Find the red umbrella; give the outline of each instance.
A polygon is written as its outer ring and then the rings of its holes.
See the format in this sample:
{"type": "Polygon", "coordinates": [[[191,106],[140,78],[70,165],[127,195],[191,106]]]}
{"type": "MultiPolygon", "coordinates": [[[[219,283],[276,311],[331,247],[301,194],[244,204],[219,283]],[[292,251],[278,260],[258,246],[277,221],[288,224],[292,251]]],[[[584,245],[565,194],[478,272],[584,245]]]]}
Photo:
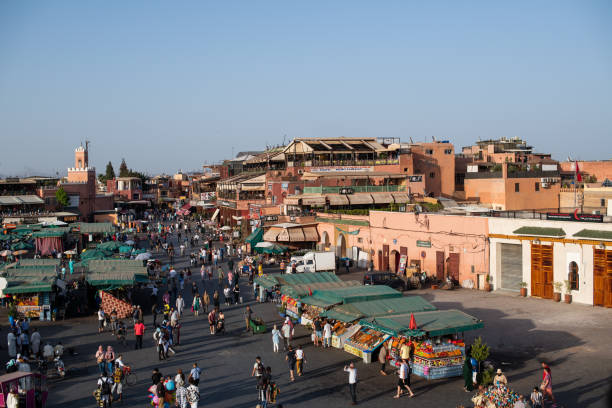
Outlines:
{"type": "Polygon", "coordinates": [[[416,330],[418,327],[414,316],[411,312],[409,327],[410,330],[416,330]]]}

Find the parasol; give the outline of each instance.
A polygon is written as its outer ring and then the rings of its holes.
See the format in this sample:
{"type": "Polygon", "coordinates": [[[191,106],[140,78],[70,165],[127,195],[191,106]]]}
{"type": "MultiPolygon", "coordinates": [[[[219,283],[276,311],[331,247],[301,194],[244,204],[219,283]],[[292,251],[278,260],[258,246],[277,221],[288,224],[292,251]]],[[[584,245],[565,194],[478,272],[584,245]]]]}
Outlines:
{"type": "Polygon", "coordinates": [[[130,246],[135,244],[136,243],[132,240],[129,240],[124,242],[125,245],[129,245],[130,246]]]}
{"type": "Polygon", "coordinates": [[[416,320],[413,313],[411,313],[410,318],[409,329],[412,330],[416,330],[418,327],[416,321],[416,320]]]}
{"type": "Polygon", "coordinates": [[[152,254],[148,252],[138,254],[135,258],[135,260],[142,260],[140,261],[149,260],[152,256],[152,254]]]}

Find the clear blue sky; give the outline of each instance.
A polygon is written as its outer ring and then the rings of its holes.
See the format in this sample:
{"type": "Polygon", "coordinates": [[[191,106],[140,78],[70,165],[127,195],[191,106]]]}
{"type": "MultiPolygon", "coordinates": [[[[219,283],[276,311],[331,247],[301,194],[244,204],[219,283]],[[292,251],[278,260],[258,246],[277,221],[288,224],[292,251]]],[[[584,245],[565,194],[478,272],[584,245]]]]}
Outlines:
{"type": "Polygon", "coordinates": [[[117,169],[122,156],[130,167],[150,173],[197,169],[204,163],[228,158],[233,151],[256,149],[294,137],[368,136],[450,140],[459,148],[480,138],[521,136],[541,152],[552,152],[555,158],[612,159],[612,1],[592,1],[330,1],[33,1],[5,0],[0,3],[0,174],[58,170],[63,174],[72,161],[72,149],[86,138],[92,141],[91,158],[100,171],[109,159],[117,169]]]}

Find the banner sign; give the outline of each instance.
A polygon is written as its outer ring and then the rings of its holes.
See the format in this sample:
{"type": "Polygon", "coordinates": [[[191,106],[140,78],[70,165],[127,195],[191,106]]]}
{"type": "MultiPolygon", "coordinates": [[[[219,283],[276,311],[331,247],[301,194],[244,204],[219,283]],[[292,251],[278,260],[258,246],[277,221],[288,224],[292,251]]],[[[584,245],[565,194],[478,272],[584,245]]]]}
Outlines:
{"type": "Polygon", "coordinates": [[[546,213],[546,220],[570,221],[585,222],[590,222],[603,223],[603,215],[597,214],[590,214],[578,213],[577,210],[572,213],[546,213]]]}

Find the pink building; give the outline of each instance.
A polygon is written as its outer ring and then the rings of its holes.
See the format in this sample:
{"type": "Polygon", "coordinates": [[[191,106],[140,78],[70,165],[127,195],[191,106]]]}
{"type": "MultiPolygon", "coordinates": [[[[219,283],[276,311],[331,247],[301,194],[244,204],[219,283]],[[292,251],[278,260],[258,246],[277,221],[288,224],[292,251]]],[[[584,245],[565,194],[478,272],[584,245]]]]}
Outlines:
{"type": "Polygon", "coordinates": [[[373,261],[375,270],[388,271],[398,271],[402,256],[405,256],[407,265],[414,265],[441,280],[449,275],[462,284],[470,280],[474,288],[483,288],[489,269],[488,222],[486,218],[445,215],[430,213],[421,214],[381,211],[370,211],[369,216],[354,216],[319,213],[317,217],[320,240],[319,248],[336,251],[339,256],[346,256],[356,259],[367,259],[373,261]]]}

